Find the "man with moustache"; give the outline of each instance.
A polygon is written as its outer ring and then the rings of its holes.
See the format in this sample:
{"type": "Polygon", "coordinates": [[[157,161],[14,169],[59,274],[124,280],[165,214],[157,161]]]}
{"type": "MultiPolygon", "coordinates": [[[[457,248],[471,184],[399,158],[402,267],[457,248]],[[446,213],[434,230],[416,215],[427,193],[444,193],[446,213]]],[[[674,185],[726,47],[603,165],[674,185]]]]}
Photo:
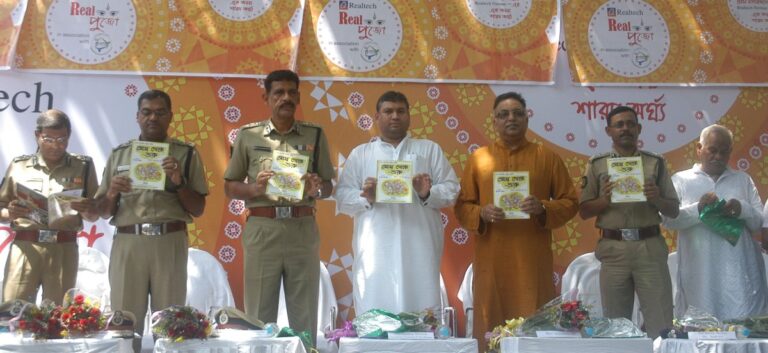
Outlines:
{"type": "Polygon", "coordinates": [[[378,138],[353,149],[346,160],[335,194],[337,212],[346,214],[354,218],[353,252],[354,258],[352,273],[355,310],[358,314],[373,309],[382,309],[394,312],[419,311],[429,308],[440,308],[440,265],[443,248],[443,230],[440,209],[453,205],[459,190],[458,181],[452,167],[445,157],[439,145],[429,140],[411,138],[408,134],[410,121],[409,104],[406,96],[399,92],[389,91],[381,95],[376,105],[376,120],[380,133],[378,138]],[[414,194],[410,203],[376,203],[377,161],[412,161],[414,170],[412,185],[414,194]]]}
{"type": "Polygon", "coordinates": [[[601,261],[600,282],[602,306],[605,317],[612,318],[623,317],[631,320],[635,293],[637,292],[648,335],[653,338],[659,336],[659,331],[672,325],[672,306],[671,283],[667,264],[668,248],[660,230],[661,214],[673,219],[679,214],[679,202],[663,157],[649,152],[639,150],[637,145],[642,126],[638,122],[636,111],[629,107],[619,106],[608,113],[605,131],[613,139],[613,151],[594,156],[590,160],[582,184],[579,212],[584,220],[597,216],[596,224],[602,235],[594,255],[601,261]],[[615,185],[608,173],[609,158],[641,156],[644,178],[643,193],[647,201],[643,202],[613,203],[610,196],[615,185]]]}
{"type": "Polygon", "coordinates": [[[300,101],[299,78],[293,71],[279,70],[270,73],[264,81],[265,92],[263,98],[271,110],[271,117],[267,120],[242,126],[233,145],[232,156],[225,174],[225,191],[228,197],[243,200],[249,209],[249,215],[242,240],[244,251],[244,300],[246,313],[266,322],[276,322],[281,279],[284,285],[287,311],[290,327],[298,331],[309,331],[314,345],[317,328],[317,313],[320,263],[318,251],[319,236],[314,214],[316,200],[329,197],[333,189],[334,170],[330,160],[328,143],[321,127],[295,119],[295,113],[300,101]],[[266,194],[267,182],[276,174],[271,169],[274,150],[302,155],[309,158],[309,169],[302,179],[305,184],[303,197],[299,199],[280,197],[266,194]]]}
{"type": "Polygon", "coordinates": [[[474,300],[474,336],[480,343],[480,347],[485,347],[485,333],[510,318],[528,316],[555,297],[555,287],[552,280],[553,268],[553,255],[551,247],[551,231],[563,225],[574,216],[577,210],[577,196],[571,179],[561,158],[543,145],[530,142],[526,137],[528,118],[525,101],[519,93],[509,92],[498,96],[494,102],[494,128],[499,138],[494,144],[479,149],[470,156],[461,181],[461,190],[455,206],[455,212],[461,225],[470,232],[476,233],[475,243],[473,292],[474,300]],[[528,171],[530,195],[526,196],[521,205],[521,210],[530,215],[530,219],[505,219],[504,210],[494,205],[493,174],[500,171],[528,171]]]}
{"type": "Polygon", "coordinates": [[[758,191],[751,177],[745,172],[732,169],[728,165],[733,145],[732,133],[726,127],[714,124],[703,129],[695,149],[700,161],[690,169],[673,174],[672,179],[681,203],[679,217],[672,219],[664,217],[664,226],[678,231],[677,247],[679,262],[676,281],[678,290],[676,298],[675,315],[682,316],[688,307],[692,306],[714,315],[721,320],[737,319],[765,314],[768,309],[768,289],[766,284],[765,267],[759,246],[750,235],[759,231],[762,225],[762,205],[758,191]],[[742,220],[744,225],[738,238],[732,243],[700,220],[699,216],[704,207],[726,199],[723,209],[723,217],[742,220]]]}
{"type": "MultiPolygon", "coordinates": [[[[205,207],[205,197],[208,192],[207,181],[199,154],[193,145],[169,137],[167,131],[173,115],[170,96],[161,90],[148,90],[139,95],[136,119],[141,131],[138,140],[169,144],[168,156],[162,160],[162,167],[166,174],[164,191],[133,188],[130,171],[133,140],[115,147],[107,160],[97,198],[103,218],[109,218],[116,231],[111,250],[109,271],[112,309],[132,311],[139,319],[134,329],[140,336],[144,331],[144,319],[148,304],[148,295],[151,294],[151,311],[161,310],[173,305],[184,305],[186,297],[187,263],[188,252],[187,223],[202,215],[205,207]]],[[[135,352],[140,351],[141,339],[134,339],[135,352]]]]}
{"type": "Polygon", "coordinates": [[[61,304],[66,291],[75,286],[78,266],[78,249],[76,241],[77,233],[82,227],[82,218],[94,222],[99,216],[92,198],[98,186],[94,166],[90,157],[69,153],[67,149],[71,133],[71,124],[67,114],[58,110],[47,110],[38,117],[35,133],[38,149],[36,154],[20,156],[13,159],[0,186],[0,222],[10,222],[15,234],[6,263],[3,287],[3,301],[18,299],[35,302],[38,290],[42,285],[42,298],[61,304]],[[78,214],[63,217],[52,225],[38,223],[29,204],[19,198],[18,191],[20,184],[45,196],[64,191],[76,193],[85,199],[71,202],[71,206],[78,214]]]}

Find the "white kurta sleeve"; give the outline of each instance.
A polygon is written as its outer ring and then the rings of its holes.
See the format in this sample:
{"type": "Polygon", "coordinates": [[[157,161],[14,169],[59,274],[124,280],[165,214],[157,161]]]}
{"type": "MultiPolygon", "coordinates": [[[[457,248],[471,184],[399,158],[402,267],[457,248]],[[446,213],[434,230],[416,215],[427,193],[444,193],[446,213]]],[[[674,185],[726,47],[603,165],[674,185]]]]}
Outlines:
{"type": "Polygon", "coordinates": [[[680,201],[680,210],[679,215],[675,218],[670,218],[662,215],[663,223],[664,227],[675,230],[680,230],[689,228],[700,224],[698,205],[699,205],[698,200],[686,200],[686,180],[680,173],[676,173],[671,178],[679,199],[680,201]]]}
{"type": "Polygon", "coordinates": [[[747,184],[746,182],[747,194],[750,200],[739,200],[741,203],[741,212],[738,218],[745,220],[746,227],[752,232],[759,231],[764,221],[762,211],[761,213],[762,203],[758,191],[751,177],[747,176],[747,184]]]}
{"type": "Polygon", "coordinates": [[[336,214],[342,213],[353,217],[359,213],[367,210],[372,207],[365,198],[360,195],[365,178],[364,171],[364,162],[360,150],[365,149],[368,145],[364,145],[352,150],[345,163],[336,186],[334,197],[336,201],[336,214]]]}
{"type": "Polygon", "coordinates": [[[453,168],[445,157],[439,145],[433,143],[429,155],[430,170],[428,171],[433,182],[429,197],[423,202],[424,206],[439,209],[452,206],[455,202],[459,192],[460,188],[458,180],[453,168]]]}

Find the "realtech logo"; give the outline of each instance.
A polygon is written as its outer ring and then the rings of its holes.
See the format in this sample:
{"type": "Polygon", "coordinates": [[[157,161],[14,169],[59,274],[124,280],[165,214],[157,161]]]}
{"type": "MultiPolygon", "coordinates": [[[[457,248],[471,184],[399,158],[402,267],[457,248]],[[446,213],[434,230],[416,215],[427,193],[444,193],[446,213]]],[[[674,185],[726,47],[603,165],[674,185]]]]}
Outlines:
{"type": "MultiPolygon", "coordinates": [[[[23,90],[16,92],[10,92],[0,89],[0,112],[4,111],[9,108],[16,112],[20,113],[28,111],[31,107],[32,100],[33,96],[31,92],[23,90]]],[[[38,113],[52,108],[54,97],[52,93],[43,91],[41,82],[34,83],[35,88],[34,99],[34,108],[33,112],[38,113]],[[47,98],[47,104],[45,109],[41,110],[41,105],[43,98],[47,98]]]]}
{"type": "Polygon", "coordinates": [[[72,2],[70,8],[70,15],[73,16],[94,16],[96,13],[95,6],[83,6],[78,2],[72,2]]]}

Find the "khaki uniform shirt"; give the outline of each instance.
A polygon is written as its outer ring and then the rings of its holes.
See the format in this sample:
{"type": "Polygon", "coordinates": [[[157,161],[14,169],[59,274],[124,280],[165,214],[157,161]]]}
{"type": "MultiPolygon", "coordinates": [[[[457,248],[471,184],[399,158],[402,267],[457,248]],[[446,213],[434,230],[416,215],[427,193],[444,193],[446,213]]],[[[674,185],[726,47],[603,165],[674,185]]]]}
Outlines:
{"type": "MultiPolygon", "coordinates": [[[[273,150],[295,153],[309,157],[308,173],[317,173],[323,181],[331,181],[334,177],[334,170],[330,160],[328,143],[321,127],[302,121],[296,121],[290,130],[284,134],[280,134],[270,120],[244,125],[239,131],[233,147],[232,156],[224,176],[225,180],[234,181],[255,180],[258,173],[264,170],[271,170],[273,150]],[[318,160],[314,160],[316,155],[318,160]]],[[[246,201],[246,207],[273,206],[309,206],[314,205],[314,199],[307,197],[301,200],[294,199],[290,200],[285,198],[268,195],[264,195],[246,201]]]]}
{"type": "MultiPolygon", "coordinates": [[[[34,155],[25,155],[14,158],[8,169],[0,190],[0,208],[7,207],[12,200],[17,199],[17,184],[22,184],[46,196],[59,192],[79,189],[84,191],[79,194],[85,197],[93,197],[98,186],[94,166],[90,157],[68,153],[64,155],[62,163],[50,170],[39,153],[34,155]]],[[[57,223],[55,230],[76,231],[82,228],[82,217],[66,217],[57,223]]],[[[41,225],[27,218],[18,218],[11,223],[14,230],[28,230],[51,229],[46,225],[41,225]]]]}
{"type": "MultiPolygon", "coordinates": [[[[661,219],[658,209],[648,202],[634,202],[630,203],[613,203],[596,217],[596,227],[608,229],[641,228],[661,224],[661,219]]],[[[660,197],[665,199],[679,201],[663,156],[648,152],[638,150],[634,156],[641,156],[645,181],[651,180],[658,185],[660,192],[660,197]]],[[[580,204],[597,198],[602,195],[602,186],[608,177],[608,158],[622,157],[614,151],[595,156],[591,158],[587,167],[586,175],[582,177],[582,189],[580,199],[580,204]]]]}
{"type": "MultiPolygon", "coordinates": [[[[175,191],[170,191],[170,182],[166,176],[166,190],[152,190],[132,188],[130,192],[121,194],[118,204],[117,210],[110,223],[116,226],[123,226],[141,223],[162,223],[176,221],[192,222],[192,218],[183,207],[175,191]]],[[[198,153],[193,145],[174,139],[167,138],[165,142],[170,144],[169,155],[177,159],[187,186],[201,195],[208,195],[208,187],[203,165],[198,153]]],[[[97,197],[105,195],[109,189],[112,177],[118,175],[129,176],[132,145],[134,139],[113,149],[105,167],[101,184],[97,193],[97,197]]]]}

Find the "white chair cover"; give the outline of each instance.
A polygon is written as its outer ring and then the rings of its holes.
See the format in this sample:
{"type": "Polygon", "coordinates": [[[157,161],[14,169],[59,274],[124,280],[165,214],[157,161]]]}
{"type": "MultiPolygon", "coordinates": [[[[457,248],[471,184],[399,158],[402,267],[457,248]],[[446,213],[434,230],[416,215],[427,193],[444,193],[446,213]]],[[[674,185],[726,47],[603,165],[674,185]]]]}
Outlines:
{"type": "MultiPolygon", "coordinates": [[[[324,333],[326,328],[330,329],[332,323],[335,319],[330,313],[338,313],[338,308],[335,291],[328,271],[325,264],[321,260],[320,267],[319,282],[317,334],[317,348],[320,353],[334,353],[338,351],[338,346],[334,343],[329,343],[324,337],[324,333]]],[[[281,283],[278,312],[277,324],[280,328],[289,326],[283,285],[281,283]]]]}
{"type": "MultiPolygon", "coordinates": [[[[603,317],[600,289],[599,276],[601,264],[594,255],[594,251],[582,255],[573,260],[569,265],[563,277],[561,289],[561,295],[566,295],[574,291],[583,304],[588,305],[591,317],[603,317]]],[[[637,327],[641,327],[642,321],[642,317],[639,310],[639,301],[635,294],[634,306],[632,320],[637,327]]]]}
{"type": "Polygon", "coordinates": [[[668,258],[668,266],[671,280],[672,288],[672,294],[674,311],[676,314],[678,310],[677,306],[678,300],[678,285],[677,278],[679,259],[677,251],[669,253],[668,258]]]}
{"type": "Polygon", "coordinates": [[[227,274],[220,262],[212,255],[205,251],[193,248],[189,248],[188,252],[187,275],[187,290],[186,305],[192,306],[203,313],[208,314],[212,307],[236,307],[235,301],[228,281],[227,274]]]}
{"type": "Polygon", "coordinates": [[[468,308],[473,308],[473,294],[472,290],[473,276],[473,265],[470,263],[465,273],[464,277],[457,294],[457,298],[462,302],[465,313],[468,308]]]}
{"type": "Polygon", "coordinates": [[[80,246],[78,249],[79,256],[78,263],[78,270],[76,282],[76,288],[97,298],[101,301],[102,309],[107,308],[110,304],[110,288],[108,272],[109,266],[109,259],[107,255],[98,249],[80,246]]]}

